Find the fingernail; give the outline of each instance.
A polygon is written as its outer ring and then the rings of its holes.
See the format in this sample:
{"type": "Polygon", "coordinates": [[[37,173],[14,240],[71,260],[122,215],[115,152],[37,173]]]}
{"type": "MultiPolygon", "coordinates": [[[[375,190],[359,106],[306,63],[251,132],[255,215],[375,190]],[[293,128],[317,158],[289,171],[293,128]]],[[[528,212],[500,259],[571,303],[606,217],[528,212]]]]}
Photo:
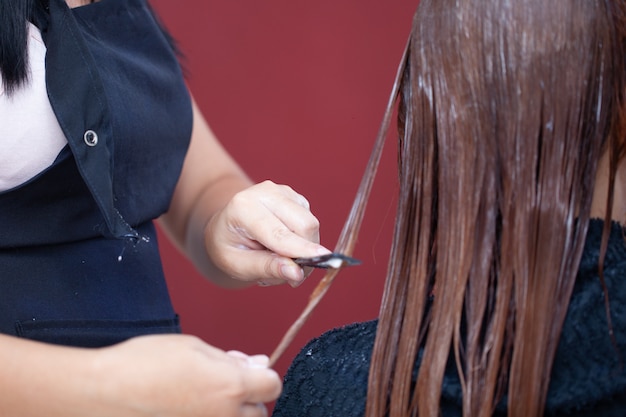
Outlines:
{"type": "Polygon", "coordinates": [[[317,250],[317,255],[325,255],[333,252],[322,246],[320,246],[317,250]]]}
{"type": "Polygon", "coordinates": [[[246,361],[249,357],[248,355],[240,351],[234,350],[230,350],[225,353],[229,355],[230,356],[235,357],[241,359],[246,359],[246,361]]]}
{"type": "Polygon", "coordinates": [[[253,355],[248,358],[248,363],[250,367],[255,368],[267,368],[269,364],[269,357],[266,355],[253,355]]]}
{"type": "Polygon", "coordinates": [[[293,281],[297,282],[302,280],[303,276],[303,272],[301,268],[296,265],[281,265],[280,270],[282,276],[289,281],[293,281]]]}

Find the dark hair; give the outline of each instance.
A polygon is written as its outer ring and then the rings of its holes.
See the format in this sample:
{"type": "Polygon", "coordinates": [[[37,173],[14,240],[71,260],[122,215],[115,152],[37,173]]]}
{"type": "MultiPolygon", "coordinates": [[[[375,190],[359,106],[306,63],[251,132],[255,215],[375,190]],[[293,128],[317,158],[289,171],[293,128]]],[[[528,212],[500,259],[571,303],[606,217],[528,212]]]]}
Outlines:
{"type": "MultiPolygon", "coordinates": [[[[0,0],[0,74],[6,95],[10,95],[28,80],[28,31],[27,22],[33,21],[35,8],[48,9],[49,0],[0,0]]],[[[176,41],[166,29],[163,23],[150,4],[147,3],[148,10],[152,13],[163,34],[180,61],[184,74],[188,76],[188,72],[184,65],[185,57],[176,41]]]]}
{"type": "Polygon", "coordinates": [[[32,19],[32,15],[36,0],[0,0],[0,73],[4,87],[5,93],[9,95],[27,81],[28,77],[28,66],[27,39],[28,33],[27,22],[32,19]]]}
{"type": "Polygon", "coordinates": [[[400,194],[390,263],[369,376],[367,416],[438,416],[442,382],[449,354],[454,356],[463,391],[463,416],[491,416],[497,403],[507,392],[510,417],[543,415],[553,360],[574,284],[586,235],[598,161],[604,149],[610,152],[612,179],[623,147],[625,71],[624,0],[421,0],[413,21],[412,34],[399,97],[399,160],[400,194]],[[420,365],[416,383],[412,374],[419,351],[420,365]]]}

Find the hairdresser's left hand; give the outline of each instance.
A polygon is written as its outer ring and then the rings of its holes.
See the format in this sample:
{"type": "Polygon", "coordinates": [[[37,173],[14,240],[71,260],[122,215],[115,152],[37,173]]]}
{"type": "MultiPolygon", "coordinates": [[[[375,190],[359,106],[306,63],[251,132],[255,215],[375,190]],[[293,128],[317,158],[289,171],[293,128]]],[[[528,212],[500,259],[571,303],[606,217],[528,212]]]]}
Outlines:
{"type": "Polygon", "coordinates": [[[203,275],[218,285],[225,287],[240,287],[258,283],[262,285],[272,285],[286,282],[296,287],[310,271],[304,271],[291,260],[297,257],[313,257],[331,252],[319,245],[319,223],[309,209],[308,201],[289,187],[267,181],[254,185],[217,139],[194,101],[193,106],[194,121],[191,139],[185,161],[167,213],[160,217],[159,222],[170,238],[189,258],[203,275]]]}
{"type": "Polygon", "coordinates": [[[255,281],[262,285],[272,285],[287,282],[293,286],[299,285],[310,271],[303,271],[291,258],[317,256],[331,252],[319,244],[319,222],[310,210],[309,202],[302,196],[286,185],[278,185],[268,180],[250,187],[236,194],[225,207],[213,216],[205,229],[206,249],[215,266],[232,277],[244,281],[255,281]]]}

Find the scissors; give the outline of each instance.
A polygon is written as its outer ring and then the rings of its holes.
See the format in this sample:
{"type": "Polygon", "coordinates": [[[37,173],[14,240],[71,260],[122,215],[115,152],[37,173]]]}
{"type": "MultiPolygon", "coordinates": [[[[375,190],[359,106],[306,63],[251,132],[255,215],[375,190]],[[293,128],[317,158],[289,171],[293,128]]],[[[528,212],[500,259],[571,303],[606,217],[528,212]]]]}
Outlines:
{"type": "Polygon", "coordinates": [[[337,269],[346,266],[352,266],[361,264],[361,261],[340,253],[331,253],[325,255],[307,258],[294,258],[294,262],[300,266],[307,267],[321,268],[326,269],[330,268],[337,269]]]}

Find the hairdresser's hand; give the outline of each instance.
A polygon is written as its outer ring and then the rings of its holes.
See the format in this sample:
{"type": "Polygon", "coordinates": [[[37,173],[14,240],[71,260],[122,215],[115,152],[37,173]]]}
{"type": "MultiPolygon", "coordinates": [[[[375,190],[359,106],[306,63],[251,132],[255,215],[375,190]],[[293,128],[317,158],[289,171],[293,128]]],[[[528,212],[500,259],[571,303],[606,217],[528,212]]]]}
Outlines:
{"type": "Polygon", "coordinates": [[[244,281],[255,281],[262,285],[272,285],[287,282],[293,286],[299,285],[310,271],[305,271],[293,262],[291,258],[317,256],[331,252],[319,244],[319,222],[312,214],[307,200],[288,186],[275,184],[269,180],[250,187],[236,194],[224,208],[213,216],[207,225],[205,235],[207,252],[216,266],[232,277],[244,281]]]}
{"type": "Polygon", "coordinates": [[[327,249],[319,245],[319,222],[311,213],[306,199],[287,186],[275,184],[269,181],[254,185],[248,177],[219,142],[194,102],[194,122],[191,140],[180,177],[170,203],[169,210],[158,220],[175,244],[188,256],[199,271],[217,285],[230,288],[247,286],[253,283],[272,285],[286,282],[296,287],[310,271],[304,271],[290,259],[298,257],[312,257],[328,253],[327,249]]]}
{"type": "Polygon", "coordinates": [[[263,403],[275,400],[281,391],[281,380],[275,372],[267,368],[267,356],[251,357],[235,352],[227,353],[213,347],[192,336],[180,335],[158,335],[138,337],[109,347],[94,349],[78,348],[47,344],[0,334],[0,393],[0,415],[27,417],[81,417],[85,416],[100,417],[110,416],[123,417],[260,417],[268,415],[263,403]]]}
{"type": "Polygon", "coordinates": [[[281,392],[281,380],[273,370],[267,368],[267,356],[250,357],[238,352],[227,353],[213,347],[192,336],[174,335],[140,336],[109,348],[103,348],[97,361],[104,388],[99,397],[103,400],[111,400],[118,408],[116,415],[125,416],[200,417],[259,417],[268,415],[263,403],[275,400],[281,392]]]}

